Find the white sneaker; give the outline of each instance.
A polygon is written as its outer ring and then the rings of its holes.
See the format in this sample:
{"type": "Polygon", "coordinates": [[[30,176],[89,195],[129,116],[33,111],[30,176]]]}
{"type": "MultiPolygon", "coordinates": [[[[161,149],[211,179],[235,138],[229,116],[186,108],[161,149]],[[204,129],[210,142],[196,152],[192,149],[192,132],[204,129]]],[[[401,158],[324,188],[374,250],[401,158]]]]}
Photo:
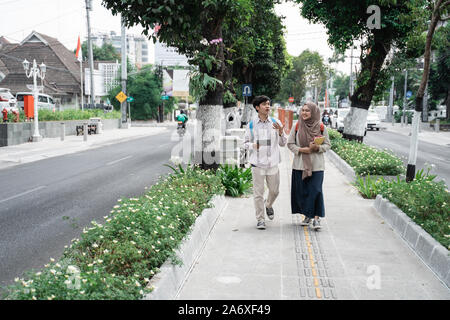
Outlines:
{"type": "Polygon", "coordinates": [[[312,227],[313,230],[318,230],[322,228],[320,222],[319,218],[318,220],[314,219],[312,227]]]}
{"type": "Polygon", "coordinates": [[[264,221],[259,221],[257,224],[257,229],[264,230],[266,229],[266,226],[264,221]]]}
{"type": "Polygon", "coordinates": [[[310,224],[311,220],[311,218],[305,217],[304,220],[299,224],[302,226],[308,226],[310,224]]]}

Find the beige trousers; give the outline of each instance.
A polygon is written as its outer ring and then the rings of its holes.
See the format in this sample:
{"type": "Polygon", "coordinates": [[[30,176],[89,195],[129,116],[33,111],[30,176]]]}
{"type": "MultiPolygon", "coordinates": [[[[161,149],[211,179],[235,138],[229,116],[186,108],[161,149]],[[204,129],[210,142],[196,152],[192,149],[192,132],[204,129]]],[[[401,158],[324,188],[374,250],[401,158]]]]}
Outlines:
{"type": "Polygon", "coordinates": [[[252,167],[253,189],[255,212],[256,210],[256,218],[258,222],[265,220],[265,207],[271,208],[274,202],[279,194],[280,174],[278,166],[266,169],[264,168],[252,167]],[[264,189],[265,181],[267,182],[267,186],[269,190],[268,197],[266,203],[264,201],[264,189]]]}

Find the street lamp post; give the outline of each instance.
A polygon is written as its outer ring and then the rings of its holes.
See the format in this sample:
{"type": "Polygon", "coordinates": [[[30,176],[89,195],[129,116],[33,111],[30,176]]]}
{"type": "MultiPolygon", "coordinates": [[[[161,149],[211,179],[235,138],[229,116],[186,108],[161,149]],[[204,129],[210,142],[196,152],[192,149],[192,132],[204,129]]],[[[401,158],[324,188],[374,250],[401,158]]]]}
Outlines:
{"type": "Polygon", "coordinates": [[[34,131],[32,137],[32,142],[37,142],[42,140],[42,135],[41,137],[39,133],[38,116],[38,96],[39,90],[37,86],[37,76],[42,80],[44,80],[46,72],[46,66],[43,62],[38,68],[35,58],[33,61],[33,65],[30,70],[30,63],[26,59],[23,61],[23,65],[27,78],[33,77],[33,86],[34,108],[34,131]]]}

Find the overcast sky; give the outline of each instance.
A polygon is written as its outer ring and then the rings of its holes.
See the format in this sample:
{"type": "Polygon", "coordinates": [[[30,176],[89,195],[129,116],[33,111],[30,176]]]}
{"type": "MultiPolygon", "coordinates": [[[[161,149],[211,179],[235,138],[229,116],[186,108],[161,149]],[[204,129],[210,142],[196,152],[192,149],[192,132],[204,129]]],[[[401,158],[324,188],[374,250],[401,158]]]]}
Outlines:
{"type": "MultiPolygon", "coordinates": [[[[82,41],[87,38],[87,32],[85,0],[0,0],[0,12],[2,13],[0,21],[0,36],[5,36],[10,42],[20,42],[34,30],[52,37],[56,38],[71,50],[76,48],[78,35],[81,35],[82,41]]],[[[295,56],[299,55],[303,50],[308,49],[319,52],[326,59],[333,54],[327,43],[327,36],[323,26],[310,24],[300,16],[299,6],[291,3],[284,3],[276,7],[277,14],[285,16],[286,31],[285,35],[288,53],[295,56]]],[[[101,0],[93,0],[94,7],[91,13],[91,24],[93,32],[104,32],[115,31],[120,35],[120,18],[113,15],[101,5],[101,0]]],[[[333,66],[348,75],[350,66],[348,62],[333,66]]],[[[142,32],[142,28],[134,27],[127,32],[138,35],[142,32]]],[[[150,61],[153,61],[153,46],[150,44],[150,61]]]]}

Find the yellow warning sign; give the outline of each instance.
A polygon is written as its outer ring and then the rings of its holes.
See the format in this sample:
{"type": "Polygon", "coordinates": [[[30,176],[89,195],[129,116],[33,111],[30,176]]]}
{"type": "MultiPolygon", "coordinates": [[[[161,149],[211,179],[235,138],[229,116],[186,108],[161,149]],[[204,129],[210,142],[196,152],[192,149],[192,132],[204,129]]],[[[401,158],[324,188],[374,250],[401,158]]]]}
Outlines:
{"type": "Polygon", "coordinates": [[[116,97],[117,100],[121,103],[123,103],[127,98],[127,96],[121,91],[116,97]]]}

